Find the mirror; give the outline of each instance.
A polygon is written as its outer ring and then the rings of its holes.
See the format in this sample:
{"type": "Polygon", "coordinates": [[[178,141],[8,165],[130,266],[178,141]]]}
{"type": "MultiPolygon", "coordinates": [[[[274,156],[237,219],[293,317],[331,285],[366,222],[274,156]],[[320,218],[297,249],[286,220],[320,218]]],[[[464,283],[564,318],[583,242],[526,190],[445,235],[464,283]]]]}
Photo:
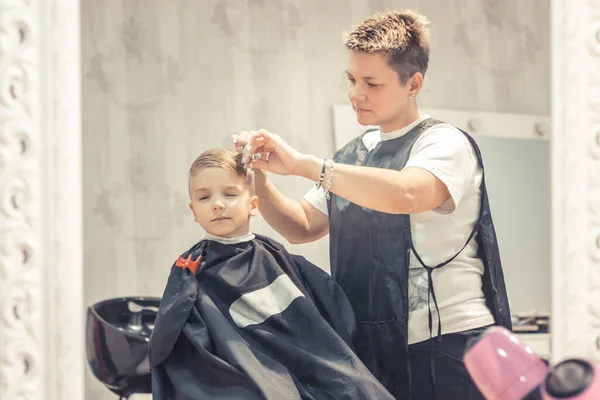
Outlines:
{"type": "MultiPolygon", "coordinates": [[[[263,127],[280,134],[299,150],[321,157],[330,157],[338,146],[331,112],[336,105],[347,105],[344,46],[340,43],[342,32],[377,11],[398,7],[397,1],[357,1],[309,2],[300,7],[293,1],[150,2],[141,7],[135,1],[104,2],[82,1],[81,18],[83,109],[83,157],[85,268],[85,305],[107,298],[137,295],[160,296],[175,255],[193,243],[200,233],[187,207],[186,175],[191,161],[205,148],[230,146],[229,135],[245,129],[263,127]]],[[[478,0],[440,2],[432,1],[405,1],[401,7],[417,9],[431,20],[432,37],[430,66],[420,100],[420,107],[479,118],[483,133],[476,137],[483,151],[492,208],[499,237],[512,311],[548,313],[550,306],[550,217],[549,131],[540,138],[517,138],[532,134],[529,120],[509,130],[509,137],[486,137],[485,132],[501,132],[506,120],[492,118],[504,116],[541,118],[540,122],[550,125],[549,4],[548,0],[491,2],[478,0]]],[[[328,244],[326,239],[307,245],[287,247],[328,269],[328,244]]],[[[301,179],[273,177],[273,181],[289,198],[300,199],[313,183],[301,179]]],[[[252,229],[283,241],[261,218],[255,218],[252,229]]],[[[103,398],[103,389],[87,375],[87,389],[89,398],[103,398]]]]}

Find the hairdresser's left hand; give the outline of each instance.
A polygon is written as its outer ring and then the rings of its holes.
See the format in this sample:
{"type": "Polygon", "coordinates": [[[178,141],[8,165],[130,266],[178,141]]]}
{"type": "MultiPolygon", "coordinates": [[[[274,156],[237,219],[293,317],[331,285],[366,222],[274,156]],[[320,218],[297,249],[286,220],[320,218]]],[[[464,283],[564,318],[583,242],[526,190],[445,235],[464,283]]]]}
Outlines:
{"type": "Polygon", "coordinates": [[[295,150],[280,137],[262,129],[257,131],[245,131],[238,135],[232,137],[237,150],[243,153],[245,165],[255,169],[265,170],[280,175],[295,175],[302,158],[302,154],[295,150]]]}

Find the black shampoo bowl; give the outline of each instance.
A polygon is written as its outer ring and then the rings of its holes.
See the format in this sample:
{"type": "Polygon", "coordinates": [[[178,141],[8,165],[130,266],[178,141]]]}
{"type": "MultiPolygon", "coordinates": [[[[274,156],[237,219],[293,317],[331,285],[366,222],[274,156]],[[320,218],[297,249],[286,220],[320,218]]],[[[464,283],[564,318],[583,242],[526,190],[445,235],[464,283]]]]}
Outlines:
{"type": "Polygon", "coordinates": [[[116,394],[125,398],[137,393],[151,393],[151,379],[148,355],[148,344],[160,302],[160,298],[140,297],[125,297],[105,300],[88,307],[86,327],[86,343],[88,363],[95,377],[116,394]]]}

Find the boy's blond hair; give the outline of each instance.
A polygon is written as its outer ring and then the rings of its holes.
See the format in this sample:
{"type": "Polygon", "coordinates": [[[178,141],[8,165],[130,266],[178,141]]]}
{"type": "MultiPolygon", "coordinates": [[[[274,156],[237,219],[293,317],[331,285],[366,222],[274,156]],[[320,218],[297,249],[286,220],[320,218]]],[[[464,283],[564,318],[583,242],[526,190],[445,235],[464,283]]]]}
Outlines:
{"type": "Polygon", "coordinates": [[[247,184],[251,186],[253,182],[253,175],[251,171],[248,171],[242,163],[242,154],[223,148],[212,148],[199,155],[191,165],[188,176],[188,185],[191,198],[191,178],[198,172],[203,169],[210,168],[219,168],[228,170],[243,179],[247,184]]]}
{"type": "Polygon", "coordinates": [[[425,16],[407,10],[405,11],[391,11],[377,14],[367,19],[355,27],[352,32],[345,34],[344,43],[348,50],[369,53],[381,53],[387,56],[388,63],[398,74],[401,82],[405,84],[409,78],[418,72],[424,75],[428,68],[429,54],[429,30],[427,26],[429,23],[425,16]]]}

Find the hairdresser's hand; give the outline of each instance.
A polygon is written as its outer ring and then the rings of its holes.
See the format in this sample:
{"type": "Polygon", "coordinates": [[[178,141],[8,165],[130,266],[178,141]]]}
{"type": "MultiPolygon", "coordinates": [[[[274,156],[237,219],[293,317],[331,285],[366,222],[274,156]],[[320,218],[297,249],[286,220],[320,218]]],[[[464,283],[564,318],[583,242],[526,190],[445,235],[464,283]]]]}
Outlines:
{"type": "Polygon", "coordinates": [[[237,151],[241,151],[244,157],[244,161],[247,167],[272,172],[279,175],[294,175],[303,156],[277,135],[262,129],[257,131],[245,131],[238,135],[234,135],[232,138],[237,151]]]}

